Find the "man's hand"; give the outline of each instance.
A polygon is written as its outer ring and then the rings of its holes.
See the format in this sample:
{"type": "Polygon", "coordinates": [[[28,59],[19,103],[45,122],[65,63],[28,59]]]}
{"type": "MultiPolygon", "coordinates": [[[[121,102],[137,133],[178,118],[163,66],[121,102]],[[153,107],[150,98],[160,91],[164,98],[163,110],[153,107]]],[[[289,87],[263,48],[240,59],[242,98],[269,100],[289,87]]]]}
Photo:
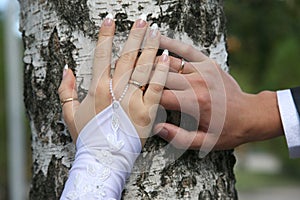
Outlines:
{"type": "Polygon", "coordinates": [[[198,130],[192,131],[188,131],[171,124],[163,123],[156,125],[155,132],[164,139],[170,142],[176,147],[181,148],[200,149],[204,151],[230,149],[244,143],[269,139],[283,134],[277,103],[276,93],[266,91],[256,95],[244,93],[234,79],[220,68],[217,63],[192,47],[175,40],[166,37],[162,37],[160,46],[180,56],[189,62],[185,63],[182,73],[178,73],[181,67],[181,59],[171,57],[171,64],[166,87],[170,90],[164,90],[161,101],[161,105],[166,109],[180,111],[189,114],[198,120],[199,123],[198,130]]]}

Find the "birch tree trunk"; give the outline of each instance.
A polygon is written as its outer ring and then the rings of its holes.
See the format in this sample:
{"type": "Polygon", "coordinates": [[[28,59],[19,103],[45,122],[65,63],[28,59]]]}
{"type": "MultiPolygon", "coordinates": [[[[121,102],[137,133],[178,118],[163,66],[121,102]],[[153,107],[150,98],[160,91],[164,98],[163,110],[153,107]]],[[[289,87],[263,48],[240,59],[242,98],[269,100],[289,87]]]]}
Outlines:
{"type": "MultiPolygon", "coordinates": [[[[57,89],[61,81],[63,66],[67,63],[75,73],[79,92],[81,100],[85,96],[91,77],[91,72],[93,53],[100,24],[108,12],[115,14],[117,29],[116,38],[114,42],[115,54],[121,49],[123,43],[134,20],[142,13],[148,14],[148,21],[157,22],[163,34],[180,39],[206,52],[220,64],[223,69],[227,71],[227,55],[225,41],[225,19],[222,0],[168,0],[160,1],[150,0],[134,1],[122,0],[118,1],[84,0],[20,0],[21,13],[20,28],[22,32],[25,49],[24,56],[24,89],[25,103],[32,133],[33,173],[30,195],[30,199],[58,199],[60,195],[75,153],[75,149],[63,120],[57,89]]],[[[123,199],[237,199],[233,169],[235,163],[235,159],[231,151],[214,152],[201,159],[198,151],[190,151],[182,152],[171,147],[159,138],[153,137],[146,145],[137,163],[133,173],[124,191],[123,199]]],[[[186,127],[191,123],[177,113],[169,112],[168,120],[186,127]]]]}

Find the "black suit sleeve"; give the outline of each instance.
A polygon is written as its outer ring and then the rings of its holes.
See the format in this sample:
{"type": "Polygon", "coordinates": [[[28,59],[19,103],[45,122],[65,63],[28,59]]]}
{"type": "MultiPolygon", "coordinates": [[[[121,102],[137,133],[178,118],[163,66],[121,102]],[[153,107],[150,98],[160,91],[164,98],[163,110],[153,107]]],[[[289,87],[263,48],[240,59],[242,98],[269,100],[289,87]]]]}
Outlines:
{"type": "Polygon", "coordinates": [[[297,111],[300,117],[300,87],[295,87],[297,88],[292,88],[291,91],[294,102],[297,109],[297,111]]]}

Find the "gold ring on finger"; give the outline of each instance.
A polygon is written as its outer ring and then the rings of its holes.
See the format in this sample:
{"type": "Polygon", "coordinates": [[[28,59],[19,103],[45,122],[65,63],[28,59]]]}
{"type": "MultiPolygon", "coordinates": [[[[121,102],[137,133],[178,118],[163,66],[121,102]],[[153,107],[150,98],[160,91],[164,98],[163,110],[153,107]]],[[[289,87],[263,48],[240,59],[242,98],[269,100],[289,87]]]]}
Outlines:
{"type": "Polygon", "coordinates": [[[138,82],[133,80],[129,80],[129,82],[128,83],[133,85],[139,88],[140,90],[145,91],[146,87],[146,86],[141,84],[141,83],[138,82]]]}
{"type": "Polygon", "coordinates": [[[64,104],[70,102],[74,101],[78,101],[78,98],[74,98],[70,97],[72,98],[67,98],[60,101],[61,103],[62,108],[64,104]]]}
{"type": "Polygon", "coordinates": [[[179,70],[178,71],[179,74],[182,74],[184,69],[185,63],[185,61],[182,57],[181,59],[181,65],[179,70]]]}

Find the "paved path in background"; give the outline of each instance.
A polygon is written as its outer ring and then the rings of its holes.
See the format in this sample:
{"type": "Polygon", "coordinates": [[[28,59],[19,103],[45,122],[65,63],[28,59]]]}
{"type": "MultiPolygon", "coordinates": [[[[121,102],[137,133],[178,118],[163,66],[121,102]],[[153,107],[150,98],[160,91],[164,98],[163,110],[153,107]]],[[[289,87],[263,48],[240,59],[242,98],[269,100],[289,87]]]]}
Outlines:
{"type": "Polygon", "coordinates": [[[250,191],[242,191],[238,192],[239,198],[239,200],[300,200],[300,187],[275,187],[273,188],[266,188],[250,191]]]}

